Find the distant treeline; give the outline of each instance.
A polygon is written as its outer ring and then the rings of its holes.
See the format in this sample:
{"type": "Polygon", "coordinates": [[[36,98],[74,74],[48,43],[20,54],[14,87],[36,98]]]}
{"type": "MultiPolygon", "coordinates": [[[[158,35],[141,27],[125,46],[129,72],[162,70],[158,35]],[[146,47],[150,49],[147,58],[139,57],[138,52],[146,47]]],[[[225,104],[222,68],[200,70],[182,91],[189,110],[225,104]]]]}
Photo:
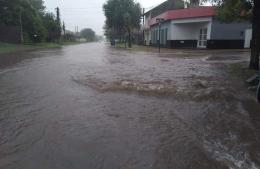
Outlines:
{"type": "Polygon", "coordinates": [[[58,7],[56,9],[56,13],[46,12],[43,0],[0,0],[0,26],[18,26],[21,30],[21,38],[20,36],[22,42],[30,43],[31,42],[35,43],[42,42],[57,42],[61,40],[63,34],[65,38],[72,39],[71,35],[65,35],[65,24],[61,22],[60,15],[60,11],[58,7]]]}

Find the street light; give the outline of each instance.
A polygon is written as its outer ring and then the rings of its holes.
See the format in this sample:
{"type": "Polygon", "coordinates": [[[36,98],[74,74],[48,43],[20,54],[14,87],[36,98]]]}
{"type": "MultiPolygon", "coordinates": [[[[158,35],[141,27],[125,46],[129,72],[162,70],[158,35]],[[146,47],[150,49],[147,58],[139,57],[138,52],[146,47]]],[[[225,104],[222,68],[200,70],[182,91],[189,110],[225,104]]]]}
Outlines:
{"type": "Polygon", "coordinates": [[[159,49],[159,54],[160,52],[161,44],[160,40],[161,42],[161,23],[165,20],[162,18],[156,18],[156,21],[159,25],[159,45],[158,43],[159,49]]]}

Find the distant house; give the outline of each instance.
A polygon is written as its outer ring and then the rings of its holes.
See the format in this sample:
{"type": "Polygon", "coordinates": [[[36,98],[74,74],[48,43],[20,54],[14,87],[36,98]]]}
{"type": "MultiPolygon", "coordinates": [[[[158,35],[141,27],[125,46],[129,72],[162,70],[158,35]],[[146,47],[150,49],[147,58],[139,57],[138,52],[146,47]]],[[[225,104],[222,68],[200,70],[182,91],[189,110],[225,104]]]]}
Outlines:
{"type": "Polygon", "coordinates": [[[250,35],[247,30],[251,28],[251,22],[222,23],[216,19],[216,12],[214,7],[209,7],[198,6],[196,7],[186,8],[180,9],[172,7],[170,9],[165,8],[158,13],[158,10],[153,9],[145,13],[145,24],[143,28],[144,30],[144,39],[146,45],[157,46],[159,43],[159,28],[158,19],[162,19],[160,34],[160,45],[169,48],[200,48],[217,49],[240,48],[248,47],[248,40],[250,44],[250,37],[247,37],[250,35]]]}

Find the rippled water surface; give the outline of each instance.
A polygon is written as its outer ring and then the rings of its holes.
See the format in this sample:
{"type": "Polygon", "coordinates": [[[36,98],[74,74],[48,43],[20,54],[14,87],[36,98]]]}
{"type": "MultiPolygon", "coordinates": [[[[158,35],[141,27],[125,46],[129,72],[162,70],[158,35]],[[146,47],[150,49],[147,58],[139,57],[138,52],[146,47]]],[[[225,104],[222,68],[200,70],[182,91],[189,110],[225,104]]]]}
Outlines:
{"type": "Polygon", "coordinates": [[[34,169],[38,168],[47,169],[260,169],[260,107],[255,101],[254,95],[248,91],[240,80],[230,76],[227,72],[228,65],[232,63],[242,63],[247,61],[249,53],[245,51],[221,51],[191,50],[183,51],[179,50],[161,54],[121,50],[110,47],[102,43],[91,43],[55,49],[4,55],[0,56],[0,169],[34,169]]]}

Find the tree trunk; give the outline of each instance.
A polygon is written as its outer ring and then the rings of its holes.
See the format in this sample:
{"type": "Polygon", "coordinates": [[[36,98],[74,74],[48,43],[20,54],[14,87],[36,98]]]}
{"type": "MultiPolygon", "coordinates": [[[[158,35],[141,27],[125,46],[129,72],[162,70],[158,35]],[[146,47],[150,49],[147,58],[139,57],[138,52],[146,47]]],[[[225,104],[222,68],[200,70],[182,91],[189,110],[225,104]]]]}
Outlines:
{"type": "Polygon", "coordinates": [[[128,36],[124,35],[124,40],[125,48],[127,48],[127,37],[128,36]]]}
{"type": "Polygon", "coordinates": [[[252,69],[259,70],[259,63],[260,45],[260,4],[259,0],[254,0],[253,16],[252,27],[252,36],[251,51],[251,55],[249,68],[252,69]]]}
{"type": "Polygon", "coordinates": [[[132,47],[131,34],[131,30],[129,28],[128,33],[128,47],[131,48],[132,47]]]}

